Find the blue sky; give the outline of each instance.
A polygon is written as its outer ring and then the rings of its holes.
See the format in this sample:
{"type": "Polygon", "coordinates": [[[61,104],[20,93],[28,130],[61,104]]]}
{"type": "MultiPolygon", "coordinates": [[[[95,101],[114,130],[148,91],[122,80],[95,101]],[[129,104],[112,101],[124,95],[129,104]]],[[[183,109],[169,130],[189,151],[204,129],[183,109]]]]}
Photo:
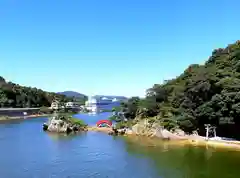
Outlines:
{"type": "Polygon", "coordinates": [[[164,80],[177,76],[191,63],[202,63],[207,60],[214,48],[223,47],[240,39],[240,32],[239,13],[240,1],[236,0],[161,0],[75,0],[68,1],[64,0],[43,0],[39,1],[29,0],[0,0],[0,74],[7,79],[22,85],[37,87],[49,91],[56,91],[73,90],[90,95],[99,94],[134,96],[143,96],[145,90],[155,83],[160,83],[164,80]]]}

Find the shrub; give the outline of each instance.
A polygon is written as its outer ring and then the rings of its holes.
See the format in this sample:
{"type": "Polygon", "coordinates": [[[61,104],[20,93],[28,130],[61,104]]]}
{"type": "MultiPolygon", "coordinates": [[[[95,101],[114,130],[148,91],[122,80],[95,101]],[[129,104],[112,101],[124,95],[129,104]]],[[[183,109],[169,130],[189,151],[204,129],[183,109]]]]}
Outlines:
{"type": "Polygon", "coordinates": [[[136,125],[136,121],[134,120],[130,120],[128,121],[121,121],[116,124],[116,129],[131,128],[135,123],[136,125]]]}
{"type": "Polygon", "coordinates": [[[81,127],[86,127],[87,125],[84,121],[76,118],[69,118],[69,121],[73,124],[75,124],[81,127]]]}

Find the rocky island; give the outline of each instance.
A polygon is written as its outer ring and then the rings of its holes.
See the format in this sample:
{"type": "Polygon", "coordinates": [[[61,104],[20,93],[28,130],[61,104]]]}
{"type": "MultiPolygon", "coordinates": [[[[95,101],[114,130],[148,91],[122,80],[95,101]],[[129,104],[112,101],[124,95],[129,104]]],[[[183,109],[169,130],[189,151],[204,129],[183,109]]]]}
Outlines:
{"type": "Polygon", "coordinates": [[[56,115],[52,117],[50,117],[48,122],[43,124],[43,130],[46,131],[60,133],[70,133],[74,132],[87,131],[87,126],[82,120],[76,119],[71,116],[63,115],[56,115]]]}

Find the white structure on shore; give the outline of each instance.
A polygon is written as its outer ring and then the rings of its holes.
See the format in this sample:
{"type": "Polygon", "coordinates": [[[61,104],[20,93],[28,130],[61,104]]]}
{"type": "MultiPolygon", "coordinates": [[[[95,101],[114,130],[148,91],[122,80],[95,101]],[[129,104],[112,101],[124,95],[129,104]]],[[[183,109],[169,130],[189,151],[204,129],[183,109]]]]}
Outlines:
{"type": "Polygon", "coordinates": [[[65,105],[66,108],[79,108],[80,107],[77,103],[73,102],[67,102],[65,105]]]}
{"type": "Polygon", "coordinates": [[[85,102],[85,107],[91,112],[97,112],[99,110],[106,108],[106,106],[108,106],[114,103],[119,102],[126,100],[126,98],[125,97],[111,96],[96,95],[94,96],[90,96],[88,97],[88,101],[85,102]]]}
{"type": "Polygon", "coordinates": [[[90,96],[89,95],[87,102],[86,100],[85,105],[88,111],[89,110],[91,112],[97,112],[97,101],[94,97],[90,96]]]}
{"type": "Polygon", "coordinates": [[[62,103],[62,104],[58,101],[53,101],[50,108],[56,110],[57,110],[61,108],[80,108],[80,107],[77,103],[73,102],[62,103]]]}

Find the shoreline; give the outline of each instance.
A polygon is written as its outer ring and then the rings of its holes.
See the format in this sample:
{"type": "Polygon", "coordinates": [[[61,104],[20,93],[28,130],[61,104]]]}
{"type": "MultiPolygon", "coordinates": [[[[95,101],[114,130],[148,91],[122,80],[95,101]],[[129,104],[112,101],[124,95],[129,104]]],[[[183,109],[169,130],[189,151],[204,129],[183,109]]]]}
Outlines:
{"type": "MultiPolygon", "coordinates": [[[[144,141],[153,143],[154,141],[154,145],[160,144],[164,141],[171,145],[180,146],[186,146],[186,145],[203,147],[220,148],[229,149],[237,151],[240,151],[240,141],[228,141],[222,140],[224,141],[210,140],[203,140],[186,137],[181,139],[171,139],[167,140],[156,137],[151,137],[140,135],[133,133],[126,133],[122,136],[130,137],[128,138],[134,139],[139,138],[144,140],[144,141]]],[[[100,128],[96,126],[88,126],[88,131],[101,132],[105,133],[109,133],[113,129],[111,128],[104,127],[100,128]]]]}
{"type": "Polygon", "coordinates": [[[0,121],[8,121],[15,120],[28,119],[35,118],[44,117],[48,117],[52,115],[50,114],[36,114],[34,115],[20,116],[12,116],[14,117],[6,116],[0,116],[0,121]]]}
{"type": "MultiPolygon", "coordinates": [[[[155,145],[160,144],[164,141],[168,143],[169,145],[182,146],[190,145],[193,146],[217,148],[232,149],[230,150],[240,151],[240,141],[230,141],[220,140],[222,141],[214,140],[209,140],[199,139],[195,138],[183,137],[180,139],[169,139],[169,140],[158,138],[160,137],[153,137],[136,134],[132,132],[126,132],[123,136],[128,137],[134,140],[135,139],[143,139],[144,142],[151,143],[155,145]]],[[[0,116],[0,123],[6,121],[21,120],[28,119],[32,119],[42,117],[48,117],[52,115],[50,114],[35,114],[37,115],[20,116],[10,117],[4,116],[0,116]]],[[[105,127],[89,126],[88,125],[87,130],[87,131],[98,132],[106,133],[107,134],[112,131],[112,128],[105,127]]]]}
{"type": "Polygon", "coordinates": [[[88,131],[102,132],[106,133],[110,133],[108,132],[112,131],[112,128],[106,127],[101,127],[93,126],[89,126],[87,127],[88,131]]]}

